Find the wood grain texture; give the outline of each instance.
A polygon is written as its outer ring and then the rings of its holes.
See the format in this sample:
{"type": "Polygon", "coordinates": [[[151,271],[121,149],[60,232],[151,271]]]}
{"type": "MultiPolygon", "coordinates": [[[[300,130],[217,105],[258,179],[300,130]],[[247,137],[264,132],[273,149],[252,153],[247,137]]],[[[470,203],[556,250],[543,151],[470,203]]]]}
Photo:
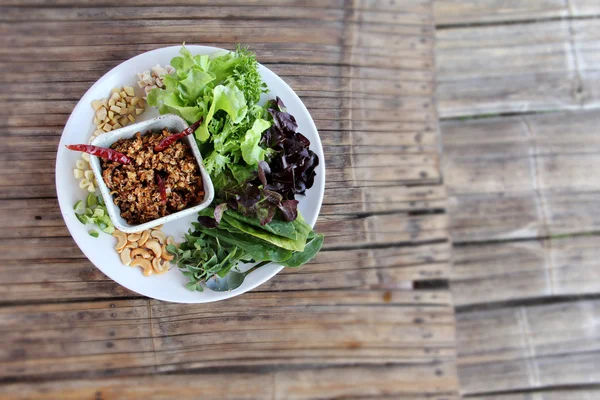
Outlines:
{"type": "Polygon", "coordinates": [[[445,175],[450,197],[451,233],[454,242],[465,242],[539,237],[584,232],[597,232],[600,228],[598,206],[600,198],[600,185],[596,179],[590,179],[589,173],[599,167],[597,155],[600,149],[596,132],[600,117],[598,112],[591,110],[571,113],[553,113],[516,117],[493,118],[467,121],[448,121],[443,124],[444,160],[445,175]]]}
{"type": "Polygon", "coordinates": [[[251,294],[230,301],[201,306],[171,304],[141,300],[25,306],[14,306],[0,310],[0,324],[5,340],[13,344],[0,352],[2,377],[10,378],[34,376],[46,379],[88,377],[181,371],[191,369],[242,366],[253,367],[275,365],[327,365],[398,363],[414,364],[417,369],[422,369],[434,361],[449,360],[454,356],[454,316],[448,297],[436,292],[411,293],[406,291],[318,291],[251,294]],[[388,311],[384,315],[377,312],[384,304],[388,311]]]}
{"type": "Polygon", "coordinates": [[[486,0],[443,0],[434,2],[434,16],[437,27],[448,25],[453,26],[460,25],[527,21],[556,18],[581,17],[595,16],[599,14],[600,10],[598,3],[593,0],[532,0],[526,1],[512,0],[508,1],[486,0]]]}
{"type": "Polygon", "coordinates": [[[593,110],[598,108],[598,2],[583,0],[484,1],[451,0],[435,2],[438,84],[437,91],[440,116],[455,119],[442,125],[444,155],[443,174],[448,185],[451,237],[455,241],[451,287],[458,309],[459,374],[462,394],[474,399],[512,400],[593,399],[598,397],[598,331],[596,325],[598,284],[597,247],[599,189],[591,171],[596,170],[598,112],[593,110]],[[534,112],[545,114],[499,117],[505,113],[516,114],[534,112]],[[473,116],[482,118],[468,121],[458,119],[473,116]],[[577,300],[581,294],[590,298],[577,300]]]}
{"type": "Polygon", "coordinates": [[[500,242],[492,244],[454,247],[453,251],[452,288],[456,305],[463,306],[508,301],[513,302],[526,299],[537,299],[558,296],[566,296],[592,294],[600,293],[600,255],[597,244],[598,236],[580,236],[561,239],[500,242]]]}
{"type": "Polygon", "coordinates": [[[556,110],[570,110],[598,107],[598,49],[599,19],[584,19],[534,22],[525,24],[510,24],[456,28],[437,31],[438,99],[440,116],[445,117],[486,114],[556,110]]]}
{"type": "MultiPolygon", "coordinates": [[[[306,268],[298,270],[285,270],[255,290],[260,291],[348,289],[355,288],[368,289],[411,289],[414,281],[450,279],[450,249],[448,243],[392,248],[352,250],[325,251],[319,254],[306,268]]],[[[0,269],[0,302],[19,302],[64,299],[120,298],[136,296],[136,294],[122,287],[107,277],[89,262],[71,241],[65,240],[70,246],[67,250],[55,241],[49,246],[42,249],[59,249],[54,253],[49,253],[48,257],[28,260],[4,260],[0,269]],[[75,258],[65,258],[63,254],[73,254],[75,258]]]]}
{"type": "Polygon", "coordinates": [[[431,0],[413,0],[395,3],[369,0],[339,1],[176,1],[168,4],[151,0],[76,2],[59,0],[53,3],[3,1],[0,19],[0,65],[2,69],[0,99],[0,218],[8,228],[0,242],[0,330],[4,334],[0,348],[1,398],[172,398],[235,398],[308,399],[312,398],[459,399],[455,363],[455,321],[451,295],[446,283],[451,276],[445,189],[442,183],[434,92],[433,18],[431,0]],[[284,271],[256,290],[227,302],[199,305],[168,304],[143,298],[108,279],[85,258],[68,234],[57,203],[54,182],[55,153],[64,124],[80,97],[99,77],[123,61],[141,52],[185,42],[233,49],[239,41],[256,51],[258,60],[283,77],[301,97],[316,122],[324,148],[327,171],[326,196],[316,229],[326,234],[326,247],[305,269],[284,271]]]}
{"type": "Polygon", "coordinates": [[[596,323],[600,306],[599,300],[584,300],[549,305],[525,306],[488,311],[462,313],[458,315],[458,334],[459,372],[463,394],[473,394],[498,391],[513,391],[524,389],[583,384],[597,384],[600,379],[599,370],[599,360],[597,356],[600,332],[596,323]]]}
{"type": "Polygon", "coordinates": [[[535,390],[513,394],[484,395],[480,396],[469,396],[470,399],[479,400],[566,400],[592,400],[598,398],[600,395],[600,390],[592,388],[586,388],[583,386],[580,387],[564,388],[549,388],[537,391],[535,390]]]}
{"type": "Polygon", "coordinates": [[[4,398],[13,400],[27,398],[54,399],[58,396],[65,400],[88,398],[126,399],[137,398],[172,399],[173,387],[177,387],[178,400],[197,399],[199,395],[204,399],[234,398],[239,399],[290,399],[345,398],[359,397],[374,399],[427,400],[458,400],[459,397],[450,391],[445,391],[446,387],[457,387],[444,375],[453,373],[452,366],[446,363],[439,363],[431,374],[431,369],[393,365],[377,369],[352,366],[299,371],[288,370],[260,373],[242,373],[225,375],[210,373],[201,373],[148,377],[138,377],[114,379],[70,381],[67,388],[57,383],[47,383],[39,385],[17,384],[5,386],[4,398]],[[427,393],[423,394],[420,387],[427,387],[427,393]]]}

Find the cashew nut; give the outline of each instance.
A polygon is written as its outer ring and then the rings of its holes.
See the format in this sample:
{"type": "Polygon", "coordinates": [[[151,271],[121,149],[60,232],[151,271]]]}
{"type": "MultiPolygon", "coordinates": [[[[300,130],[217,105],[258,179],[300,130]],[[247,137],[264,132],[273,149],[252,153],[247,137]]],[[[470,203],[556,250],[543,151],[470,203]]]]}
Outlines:
{"type": "Polygon", "coordinates": [[[177,246],[176,242],[175,241],[173,236],[169,236],[166,241],[167,245],[172,245],[177,246]]]}
{"type": "Polygon", "coordinates": [[[143,246],[149,238],[151,233],[150,230],[146,230],[141,233],[141,236],[138,242],[139,246],[143,246]]]}
{"type": "Polygon", "coordinates": [[[174,255],[170,253],[166,250],[166,246],[164,243],[161,248],[162,252],[162,254],[161,256],[163,260],[171,261],[174,257],[174,255]]]}
{"type": "Polygon", "coordinates": [[[160,258],[162,253],[162,251],[161,246],[159,242],[155,240],[149,240],[145,243],[145,247],[153,252],[155,257],[160,258]]]}
{"type": "Polygon", "coordinates": [[[153,257],[152,256],[146,249],[141,248],[137,248],[131,251],[131,256],[132,258],[136,258],[137,256],[141,256],[145,259],[149,259],[153,257]]]}
{"type": "Polygon", "coordinates": [[[129,242],[136,242],[140,239],[141,235],[140,233],[131,233],[133,234],[129,234],[127,238],[129,242]]]}
{"type": "Polygon", "coordinates": [[[154,270],[157,274],[161,274],[167,272],[170,265],[168,261],[161,262],[161,258],[154,258],[152,262],[152,267],[153,265],[154,270]]]}
{"type": "Polygon", "coordinates": [[[123,264],[126,265],[130,265],[131,261],[132,261],[131,256],[131,250],[128,248],[124,248],[120,254],[120,258],[123,264]]]}
{"type": "Polygon", "coordinates": [[[127,236],[125,233],[118,230],[115,230],[112,235],[118,239],[118,242],[115,248],[120,253],[123,249],[127,243],[127,236]]]}
{"type": "Polygon", "coordinates": [[[158,230],[154,230],[151,234],[152,237],[158,239],[158,241],[161,243],[159,244],[164,244],[166,241],[166,236],[164,232],[158,230]]]}
{"type": "Polygon", "coordinates": [[[138,248],[139,247],[137,242],[129,242],[125,247],[125,248],[134,249],[138,248]]]}
{"type": "Polygon", "coordinates": [[[138,266],[142,268],[143,270],[143,275],[146,276],[152,275],[153,271],[152,265],[150,261],[146,259],[142,258],[137,258],[133,260],[132,260],[129,265],[133,267],[138,266]]]}

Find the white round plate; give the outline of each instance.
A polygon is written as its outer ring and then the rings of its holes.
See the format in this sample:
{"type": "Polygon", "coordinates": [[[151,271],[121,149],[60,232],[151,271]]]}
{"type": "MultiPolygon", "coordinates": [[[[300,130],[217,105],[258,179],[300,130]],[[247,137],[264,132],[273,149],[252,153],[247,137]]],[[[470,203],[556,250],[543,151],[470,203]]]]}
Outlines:
{"type": "MultiPolygon", "coordinates": [[[[80,154],[66,149],[66,144],[87,143],[94,129],[92,121],[94,113],[90,103],[94,100],[109,97],[112,87],[133,86],[140,95],[141,91],[137,85],[137,73],[150,69],[157,64],[164,66],[169,64],[171,59],[179,54],[180,46],[172,46],[143,53],[126,61],[114,68],[97,81],[84,95],[74,109],[64,129],[58,149],[55,176],[58,199],[61,211],[66,224],[76,243],[91,262],[110,278],[127,288],[140,294],[160,300],[183,303],[202,303],[222,300],[239,295],[256,287],[270,279],[283,268],[280,264],[271,264],[261,267],[248,276],[241,287],[231,292],[213,292],[206,289],[202,292],[190,291],[185,288],[186,278],[175,268],[162,275],[144,277],[139,268],[132,268],[123,265],[114,247],[116,239],[109,235],[101,233],[99,238],[93,238],[88,233],[94,226],[84,226],[74,216],[73,205],[79,200],[84,200],[88,191],[79,188],[78,182],[73,176],[76,160],[80,159],[80,154]]],[[[313,187],[307,191],[306,196],[298,196],[300,212],[311,226],[315,224],[323,199],[325,180],[325,171],[323,150],[315,124],[303,103],[291,88],[280,77],[260,64],[259,69],[262,77],[268,86],[270,92],[261,97],[261,104],[278,95],[282,99],[290,113],[296,118],[300,130],[311,142],[311,149],[318,155],[320,162],[313,187]]],[[[174,236],[177,241],[181,241],[196,217],[190,217],[164,224],[163,231],[174,236]]],[[[185,45],[194,54],[211,54],[222,49],[204,46],[185,45]]],[[[153,107],[149,107],[137,120],[141,121],[158,116],[158,111],[153,107]]]]}

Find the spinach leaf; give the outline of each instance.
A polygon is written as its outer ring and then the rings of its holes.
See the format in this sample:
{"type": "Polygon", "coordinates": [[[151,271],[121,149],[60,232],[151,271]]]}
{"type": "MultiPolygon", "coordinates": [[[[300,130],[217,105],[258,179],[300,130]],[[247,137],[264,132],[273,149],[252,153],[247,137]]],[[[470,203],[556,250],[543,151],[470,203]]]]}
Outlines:
{"type": "Polygon", "coordinates": [[[224,229],[220,228],[228,225],[222,221],[218,229],[205,228],[196,224],[198,230],[207,235],[217,238],[221,242],[238,247],[250,255],[253,260],[257,262],[264,261],[282,262],[288,259],[292,256],[292,251],[275,246],[261,240],[242,233],[237,233],[224,229]]]}
{"type": "Polygon", "coordinates": [[[307,237],[301,236],[297,236],[296,240],[293,240],[279,236],[274,235],[268,232],[258,228],[255,228],[236,219],[230,216],[226,213],[223,218],[227,223],[242,232],[270,243],[278,247],[294,251],[303,251],[307,237]]]}
{"type": "Polygon", "coordinates": [[[289,222],[274,219],[270,222],[262,226],[257,218],[248,217],[243,215],[238,212],[231,210],[227,210],[226,214],[240,221],[253,226],[254,227],[262,229],[275,235],[285,237],[289,239],[296,240],[298,236],[295,225],[289,222]]]}
{"type": "Polygon", "coordinates": [[[324,238],[323,234],[315,234],[313,231],[309,236],[309,240],[306,244],[304,251],[300,252],[296,252],[287,260],[281,263],[287,267],[299,267],[303,265],[314,257],[320,250],[323,244],[324,238]]]}

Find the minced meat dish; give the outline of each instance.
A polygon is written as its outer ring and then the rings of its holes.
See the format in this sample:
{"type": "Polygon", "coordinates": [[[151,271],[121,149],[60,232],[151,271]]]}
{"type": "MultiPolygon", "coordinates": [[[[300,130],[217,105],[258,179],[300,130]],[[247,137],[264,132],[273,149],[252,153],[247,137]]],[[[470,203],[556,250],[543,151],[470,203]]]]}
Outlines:
{"type": "Polygon", "coordinates": [[[165,129],[160,133],[149,133],[142,135],[139,131],[132,139],[122,139],[114,143],[111,148],[130,157],[133,163],[127,165],[103,159],[101,161],[104,181],[113,195],[115,204],[120,208],[122,217],[131,225],[138,225],[182,210],[201,203],[205,196],[201,173],[197,162],[191,150],[187,144],[181,141],[177,141],[161,152],[154,152],[154,146],[172,133],[165,129]],[[161,179],[164,186],[162,193],[159,182],[161,179]],[[166,201],[162,198],[166,192],[166,201]]]}

